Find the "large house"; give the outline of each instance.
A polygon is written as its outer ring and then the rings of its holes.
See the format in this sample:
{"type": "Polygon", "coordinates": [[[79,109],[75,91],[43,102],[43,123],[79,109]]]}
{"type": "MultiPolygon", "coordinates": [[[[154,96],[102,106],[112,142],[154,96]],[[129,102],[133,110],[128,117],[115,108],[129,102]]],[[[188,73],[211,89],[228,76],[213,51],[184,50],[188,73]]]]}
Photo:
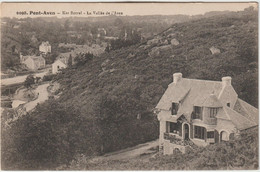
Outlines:
{"type": "Polygon", "coordinates": [[[51,53],[51,46],[47,40],[46,42],[42,42],[42,43],[39,47],[39,51],[44,54],[51,53]]]}
{"type": "Polygon", "coordinates": [[[41,56],[26,56],[20,55],[20,62],[21,64],[25,64],[27,68],[31,69],[32,70],[36,70],[44,68],[46,63],[44,58],[40,55],[41,56]]]}
{"type": "Polygon", "coordinates": [[[184,152],[187,147],[195,145],[199,146],[203,146],[229,140],[235,138],[243,130],[249,129],[258,126],[258,109],[257,109],[244,101],[238,98],[238,96],[231,84],[231,77],[223,77],[222,81],[212,81],[192,79],[182,78],[182,73],[175,73],[173,76],[173,82],[170,84],[162,97],[156,107],[158,111],[158,119],[160,122],[160,133],[159,140],[160,148],[163,148],[164,154],[172,154],[176,149],[184,152]]]}

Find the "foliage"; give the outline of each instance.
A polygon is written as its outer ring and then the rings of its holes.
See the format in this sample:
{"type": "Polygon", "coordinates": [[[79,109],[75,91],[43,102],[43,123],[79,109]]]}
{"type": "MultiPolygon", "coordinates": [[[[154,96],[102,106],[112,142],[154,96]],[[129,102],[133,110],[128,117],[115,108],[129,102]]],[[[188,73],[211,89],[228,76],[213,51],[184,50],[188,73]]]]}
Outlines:
{"type": "Polygon", "coordinates": [[[35,79],[33,75],[31,74],[27,76],[25,81],[24,82],[24,86],[27,88],[31,88],[32,85],[35,84],[35,79]]]}
{"type": "Polygon", "coordinates": [[[71,53],[68,60],[68,67],[72,67],[72,58],[71,53]]]}
{"type": "MultiPolygon", "coordinates": [[[[51,65],[57,56],[57,51],[66,52],[67,50],[61,47],[57,48],[59,43],[74,43],[80,45],[96,43],[97,34],[100,34],[103,40],[105,35],[98,32],[98,28],[104,28],[106,31],[106,36],[113,37],[119,37],[120,33],[124,31],[127,28],[130,34],[132,29],[143,28],[143,33],[151,34],[161,31],[171,25],[162,21],[163,24],[154,26],[154,23],[158,23],[159,20],[156,20],[152,17],[140,17],[142,18],[147,18],[145,23],[141,22],[140,18],[132,17],[125,17],[118,19],[113,16],[107,16],[105,17],[101,17],[98,21],[92,17],[82,18],[59,19],[57,18],[26,18],[22,19],[12,18],[3,18],[3,20],[6,24],[1,24],[1,33],[2,37],[1,42],[1,55],[2,59],[1,66],[1,71],[13,68],[20,65],[19,60],[19,54],[30,55],[38,54],[39,52],[38,48],[42,41],[49,41],[52,47],[52,53],[45,55],[46,63],[51,65]],[[129,18],[131,19],[131,23],[128,22],[129,18]]],[[[168,19],[172,23],[176,21],[172,19],[168,19]]],[[[170,18],[168,15],[163,18],[170,18]]]]}
{"type": "Polygon", "coordinates": [[[250,170],[254,170],[258,169],[259,165],[258,156],[258,127],[248,131],[244,131],[241,133],[241,137],[234,140],[204,147],[199,147],[194,150],[191,149],[184,154],[177,152],[173,155],[165,155],[157,154],[157,155],[144,160],[141,156],[134,159],[126,160],[106,160],[92,161],[84,156],[78,157],[73,161],[69,167],[65,168],[67,170],[250,170]]]}
{"type": "MultiPolygon", "coordinates": [[[[75,57],[75,62],[77,66],[82,65],[83,65],[89,61],[93,59],[94,55],[90,53],[82,53],[84,54],[80,54],[75,57]]],[[[72,60],[71,58],[71,62],[72,64],[72,60]]]]}
{"type": "Polygon", "coordinates": [[[65,106],[54,101],[50,100],[42,105],[38,105],[37,111],[27,115],[23,118],[21,118],[9,128],[2,130],[2,138],[4,138],[2,144],[2,168],[7,170],[10,169],[14,170],[15,169],[23,170],[48,169],[52,168],[59,164],[68,164],[73,158],[75,153],[85,153],[90,154],[96,151],[92,145],[98,135],[93,135],[95,132],[95,124],[87,121],[78,115],[80,114],[73,107],[65,106]]]}
{"type": "Polygon", "coordinates": [[[50,81],[54,79],[56,75],[55,74],[52,74],[48,75],[44,75],[43,77],[43,81],[50,81]]]}

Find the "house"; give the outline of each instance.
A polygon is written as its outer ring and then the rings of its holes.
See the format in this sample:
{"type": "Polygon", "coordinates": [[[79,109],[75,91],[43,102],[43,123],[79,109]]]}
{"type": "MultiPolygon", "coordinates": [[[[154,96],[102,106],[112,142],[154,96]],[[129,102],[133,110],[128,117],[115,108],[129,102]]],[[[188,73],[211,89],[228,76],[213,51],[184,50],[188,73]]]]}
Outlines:
{"type": "Polygon", "coordinates": [[[231,84],[231,77],[223,77],[221,81],[212,81],[202,80],[183,78],[181,73],[175,73],[173,76],[173,82],[168,85],[168,87],[156,107],[158,111],[157,117],[160,123],[160,133],[159,140],[160,148],[163,148],[163,154],[173,154],[177,149],[184,153],[187,147],[196,145],[199,146],[204,146],[232,139],[239,135],[241,131],[258,126],[258,109],[257,109],[244,101],[238,98],[238,96],[231,84]]]}
{"type": "Polygon", "coordinates": [[[37,70],[43,68],[44,68],[46,63],[44,58],[40,55],[41,56],[26,56],[20,55],[20,62],[21,64],[25,64],[27,68],[28,68],[32,70],[37,70]]]}
{"type": "Polygon", "coordinates": [[[41,42],[43,43],[39,46],[39,50],[41,53],[48,54],[46,53],[51,53],[51,46],[47,40],[46,42],[41,42]]]}
{"type": "Polygon", "coordinates": [[[67,62],[66,59],[64,59],[60,58],[62,59],[57,59],[52,65],[52,73],[55,74],[59,72],[59,70],[66,68],[67,68],[68,64],[68,60],[67,62]]]}
{"type": "Polygon", "coordinates": [[[66,53],[62,53],[57,57],[56,61],[52,64],[52,73],[55,74],[59,72],[59,70],[69,67],[68,66],[70,56],[72,59],[72,64],[76,63],[75,62],[74,60],[76,56],[76,55],[73,51],[71,52],[66,53]]]}

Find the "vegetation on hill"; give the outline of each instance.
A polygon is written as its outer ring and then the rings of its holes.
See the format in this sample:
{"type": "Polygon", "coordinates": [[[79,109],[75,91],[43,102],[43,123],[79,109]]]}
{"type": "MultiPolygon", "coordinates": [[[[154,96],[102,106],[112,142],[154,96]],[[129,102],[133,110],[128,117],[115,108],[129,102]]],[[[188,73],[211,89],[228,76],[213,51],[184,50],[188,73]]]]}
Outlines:
{"type": "MultiPolygon", "coordinates": [[[[170,26],[171,24],[179,21],[177,17],[165,24],[165,21],[151,20],[147,20],[144,24],[138,20],[145,17],[136,18],[134,17],[117,17],[111,16],[109,17],[101,18],[97,19],[92,17],[83,18],[77,19],[79,18],[48,18],[50,19],[42,18],[27,18],[23,19],[11,18],[2,18],[1,33],[2,37],[1,42],[1,55],[2,61],[1,66],[1,70],[4,71],[8,69],[16,70],[19,66],[19,54],[28,55],[35,55],[39,54],[38,48],[42,41],[49,41],[52,47],[52,53],[45,56],[44,57],[47,63],[52,63],[58,55],[60,49],[58,46],[59,43],[74,43],[80,45],[88,44],[89,45],[104,41],[104,36],[123,38],[127,35],[128,42],[132,43],[133,31],[139,34],[134,34],[139,36],[141,32],[144,37],[151,36],[170,26]],[[127,19],[132,18],[130,22],[127,19]],[[157,22],[157,25],[153,24],[157,22]]],[[[114,43],[112,49],[118,44],[114,43]]],[[[166,19],[166,16],[159,17],[166,19]]]]}
{"type": "Polygon", "coordinates": [[[61,95],[58,99],[50,100],[43,104],[38,106],[37,110],[23,119],[17,121],[10,129],[6,129],[2,135],[2,158],[2,167],[10,169],[50,169],[64,163],[68,165],[75,155],[82,153],[88,156],[102,154],[106,152],[114,151],[158,138],[158,123],[153,110],[169,84],[172,80],[172,74],[176,72],[182,72],[183,77],[212,80],[220,80],[224,76],[231,76],[233,85],[239,97],[257,107],[258,96],[257,25],[258,16],[256,11],[242,11],[193,21],[174,25],[148,42],[115,50],[89,60],[84,65],[80,65],[76,68],[68,68],[53,79],[61,84],[61,95]],[[212,54],[210,50],[211,46],[219,49],[220,53],[212,54]]]}
{"type": "Polygon", "coordinates": [[[242,133],[240,138],[228,142],[224,142],[214,145],[210,145],[206,147],[199,147],[194,150],[189,150],[184,154],[177,152],[173,155],[162,155],[158,152],[157,155],[146,155],[150,157],[144,159],[141,157],[145,155],[142,155],[134,159],[126,160],[100,160],[92,162],[90,157],[90,159],[85,156],[82,156],[73,161],[72,161],[71,165],[64,169],[69,170],[251,170],[255,170],[259,168],[258,159],[259,158],[258,151],[258,144],[259,146],[258,138],[258,129],[254,128],[253,130],[245,131],[242,133]]]}

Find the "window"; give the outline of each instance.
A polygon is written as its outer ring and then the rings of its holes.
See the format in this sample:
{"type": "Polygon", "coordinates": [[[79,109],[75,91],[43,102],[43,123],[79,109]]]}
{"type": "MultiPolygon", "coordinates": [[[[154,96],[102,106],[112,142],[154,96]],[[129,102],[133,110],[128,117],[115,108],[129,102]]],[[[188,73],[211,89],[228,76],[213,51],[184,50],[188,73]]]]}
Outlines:
{"type": "Polygon", "coordinates": [[[205,128],[204,127],[194,126],[194,138],[203,139],[205,139],[205,128]]]}
{"type": "Polygon", "coordinates": [[[207,132],[207,138],[214,138],[214,131],[209,131],[211,132],[207,132]]]}
{"type": "Polygon", "coordinates": [[[195,119],[199,119],[202,120],[202,107],[196,106],[194,106],[193,117],[191,118],[195,119]]]}
{"type": "Polygon", "coordinates": [[[218,108],[210,108],[210,118],[215,118],[216,115],[218,111],[218,108]]]}
{"type": "Polygon", "coordinates": [[[227,106],[230,107],[230,103],[227,103],[227,106]]]}
{"type": "Polygon", "coordinates": [[[177,133],[177,128],[178,130],[177,125],[177,124],[172,122],[168,122],[166,123],[167,127],[167,133],[177,133]]]}
{"type": "Polygon", "coordinates": [[[172,107],[171,112],[172,110],[172,115],[176,115],[179,107],[179,104],[177,103],[172,103],[172,107]]]}
{"type": "Polygon", "coordinates": [[[177,129],[177,125],[174,123],[170,122],[170,133],[176,133],[177,129]]]}

